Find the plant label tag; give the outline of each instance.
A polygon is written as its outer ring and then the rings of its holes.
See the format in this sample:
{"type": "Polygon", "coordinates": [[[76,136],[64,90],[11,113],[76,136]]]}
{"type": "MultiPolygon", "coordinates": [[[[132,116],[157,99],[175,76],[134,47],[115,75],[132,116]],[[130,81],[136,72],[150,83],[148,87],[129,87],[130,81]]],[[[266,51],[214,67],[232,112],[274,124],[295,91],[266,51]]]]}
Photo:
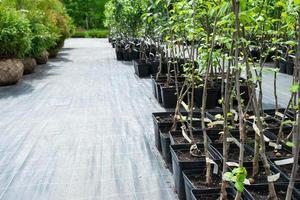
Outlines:
{"type": "Polygon", "coordinates": [[[270,139],[266,136],[264,134],[264,141],[266,142],[270,142],[270,139]]]}
{"type": "Polygon", "coordinates": [[[290,164],[294,163],[294,158],[290,158],[286,159],[275,161],[275,164],[278,166],[290,164]]]}
{"type": "Polygon", "coordinates": [[[232,137],[228,137],[227,140],[227,142],[234,142],[236,145],[240,147],[242,145],[240,143],[236,138],[232,137]]]}
{"type": "Polygon", "coordinates": [[[239,167],[239,164],[235,162],[226,162],[227,166],[234,167],[239,167]]]}
{"type": "Polygon", "coordinates": [[[253,119],[253,121],[256,117],[253,115],[251,116],[249,116],[248,119],[253,119]]]}
{"type": "Polygon", "coordinates": [[[214,165],[213,172],[214,174],[218,174],[218,165],[215,163],[217,162],[215,162],[211,159],[210,158],[206,158],[206,162],[207,162],[214,165]]]}
{"type": "Polygon", "coordinates": [[[275,143],[270,141],[269,144],[269,146],[274,147],[276,149],[282,149],[282,145],[278,144],[275,143]]]}
{"type": "Polygon", "coordinates": [[[204,118],[204,122],[207,123],[211,123],[212,121],[208,118],[204,118]]]}
{"type": "Polygon", "coordinates": [[[285,115],[279,112],[275,112],[275,115],[283,119],[286,118],[288,117],[283,116],[285,115]]]}
{"type": "Polygon", "coordinates": [[[253,123],[253,128],[256,134],[260,136],[260,131],[256,124],[257,123],[253,123]]]}
{"type": "Polygon", "coordinates": [[[190,112],[189,106],[183,101],[182,100],[181,104],[187,112],[190,112]]]}
{"type": "Polygon", "coordinates": [[[236,110],[232,109],[229,111],[232,112],[234,115],[234,121],[238,121],[238,114],[236,110]]]}
{"type": "Polygon", "coordinates": [[[181,127],[182,131],[182,134],[185,139],[190,143],[192,143],[192,141],[186,133],[184,126],[181,127]]]}
{"type": "Polygon", "coordinates": [[[246,185],[251,185],[250,181],[248,180],[250,179],[245,179],[243,183],[246,185]]]}
{"type": "Polygon", "coordinates": [[[276,173],[278,174],[272,175],[267,177],[268,182],[276,182],[280,177],[280,173],[276,173]]]}
{"type": "Polygon", "coordinates": [[[213,117],[217,120],[222,120],[223,118],[221,114],[218,114],[213,117]]]}
{"type": "Polygon", "coordinates": [[[223,125],[224,123],[224,121],[215,121],[208,124],[209,127],[214,127],[216,125],[223,125]]]}
{"type": "Polygon", "coordinates": [[[180,114],[176,116],[177,119],[184,122],[188,119],[187,118],[186,116],[183,116],[180,114]]]}

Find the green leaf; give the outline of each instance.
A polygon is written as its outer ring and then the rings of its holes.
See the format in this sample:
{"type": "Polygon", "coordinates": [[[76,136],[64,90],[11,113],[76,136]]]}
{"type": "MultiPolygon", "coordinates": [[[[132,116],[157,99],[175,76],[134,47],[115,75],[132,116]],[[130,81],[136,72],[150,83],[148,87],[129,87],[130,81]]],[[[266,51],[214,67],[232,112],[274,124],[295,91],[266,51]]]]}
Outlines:
{"type": "Polygon", "coordinates": [[[291,86],[289,90],[291,93],[297,93],[298,89],[299,89],[299,85],[297,84],[295,84],[291,86]]]}
{"type": "Polygon", "coordinates": [[[244,188],[244,183],[238,182],[235,183],[235,187],[239,192],[243,192],[244,188]]]}
{"type": "Polygon", "coordinates": [[[295,147],[295,144],[293,142],[287,141],[286,144],[288,147],[295,147]]]}
{"type": "Polygon", "coordinates": [[[230,181],[233,181],[233,178],[234,176],[232,172],[226,172],[225,174],[224,172],[223,178],[224,180],[232,182],[230,181]]]}

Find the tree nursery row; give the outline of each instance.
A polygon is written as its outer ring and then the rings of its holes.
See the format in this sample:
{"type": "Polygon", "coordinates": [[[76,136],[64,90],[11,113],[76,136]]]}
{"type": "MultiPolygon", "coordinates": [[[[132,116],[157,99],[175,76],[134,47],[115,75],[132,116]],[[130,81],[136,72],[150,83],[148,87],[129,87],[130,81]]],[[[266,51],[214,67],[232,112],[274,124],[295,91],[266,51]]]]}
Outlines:
{"type": "Polygon", "coordinates": [[[65,39],[69,37],[73,29],[72,20],[66,13],[64,5],[58,0],[1,0],[0,3],[0,85],[3,86],[14,84],[21,80],[24,74],[30,74],[34,72],[36,65],[46,64],[49,58],[55,58],[60,50],[63,46],[65,39]]]}
{"type": "Polygon", "coordinates": [[[300,0],[126,0],[110,0],[106,5],[106,25],[110,30],[110,42],[115,49],[117,61],[133,61],[135,72],[140,78],[151,76],[153,88],[153,94],[161,105],[171,111],[153,114],[155,144],[174,177],[175,189],[180,200],[205,199],[253,199],[257,200],[300,199],[300,175],[299,171],[300,125],[299,109],[300,105],[300,62],[300,0]],[[277,79],[278,73],[286,73],[292,76],[292,85],[288,88],[290,95],[286,97],[286,106],[281,107],[278,102],[277,79]],[[273,109],[263,109],[263,84],[268,84],[273,91],[274,105],[273,109]],[[274,77],[272,82],[264,82],[263,73],[271,73],[274,77]]]}

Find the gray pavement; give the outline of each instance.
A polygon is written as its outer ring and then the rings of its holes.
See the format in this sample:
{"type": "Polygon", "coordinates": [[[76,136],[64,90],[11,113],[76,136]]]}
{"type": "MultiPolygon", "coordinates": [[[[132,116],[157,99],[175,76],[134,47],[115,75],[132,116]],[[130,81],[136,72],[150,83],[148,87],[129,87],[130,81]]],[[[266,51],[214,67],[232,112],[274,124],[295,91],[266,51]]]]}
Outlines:
{"type": "Polygon", "coordinates": [[[116,62],[114,51],[106,39],[68,39],[58,58],[50,61],[47,65],[39,66],[34,74],[26,76],[18,85],[0,88],[0,199],[7,200],[53,200],[68,199],[72,200],[83,199],[162,200],[177,199],[173,189],[173,182],[172,177],[155,149],[151,113],[163,110],[152,96],[150,79],[138,79],[134,74],[132,63],[116,62]]]}

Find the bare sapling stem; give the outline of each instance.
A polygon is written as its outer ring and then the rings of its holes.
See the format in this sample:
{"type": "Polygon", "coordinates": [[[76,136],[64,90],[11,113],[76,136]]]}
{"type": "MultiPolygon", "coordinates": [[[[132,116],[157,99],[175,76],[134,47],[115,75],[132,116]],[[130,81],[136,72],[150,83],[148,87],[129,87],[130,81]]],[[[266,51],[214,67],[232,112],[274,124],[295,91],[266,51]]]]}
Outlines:
{"type": "MultiPolygon", "coordinates": [[[[235,0],[233,2],[235,18],[235,34],[234,38],[235,44],[235,55],[234,60],[235,68],[236,74],[235,72],[236,91],[237,97],[236,97],[238,104],[239,123],[240,141],[239,163],[239,167],[243,167],[244,157],[244,150],[245,150],[244,146],[245,136],[244,115],[242,105],[241,93],[240,88],[240,81],[241,69],[239,66],[239,44],[240,37],[239,12],[239,1],[235,0]]],[[[238,191],[235,197],[235,200],[240,200],[241,198],[242,192],[238,191]]]]}
{"type": "Polygon", "coordinates": [[[277,88],[277,71],[274,71],[274,87],[273,85],[274,89],[274,93],[275,105],[275,112],[278,112],[279,107],[278,104],[277,88]]]}
{"type": "MultiPolygon", "coordinates": [[[[299,153],[300,147],[300,115],[299,110],[298,111],[297,116],[296,121],[297,119],[296,128],[294,132],[294,145],[293,149],[294,157],[294,161],[291,175],[290,180],[287,191],[286,200],[291,200],[295,182],[296,177],[298,170],[299,153]]],[[[300,83],[300,65],[299,61],[300,57],[300,14],[298,10],[298,17],[297,43],[297,50],[295,64],[295,68],[296,72],[294,72],[297,82],[299,89],[298,87],[298,98],[299,100],[300,98],[300,86],[299,88],[300,83]]],[[[298,99],[298,107],[298,108],[299,109],[300,103],[298,99]]]]}

